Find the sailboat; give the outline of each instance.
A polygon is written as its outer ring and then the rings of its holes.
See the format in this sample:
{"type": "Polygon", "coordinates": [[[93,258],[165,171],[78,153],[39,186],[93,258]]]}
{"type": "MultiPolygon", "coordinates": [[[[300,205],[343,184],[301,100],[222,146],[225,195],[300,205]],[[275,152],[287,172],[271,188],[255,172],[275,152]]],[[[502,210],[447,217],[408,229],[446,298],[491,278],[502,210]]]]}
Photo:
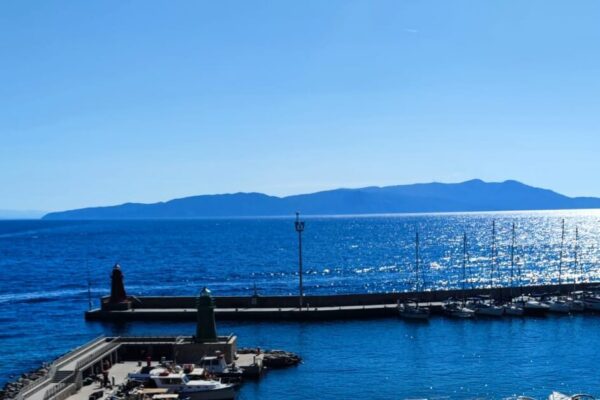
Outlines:
{"type": "Polygon", "coordinates": [[[462,297],[461,301],[450,299],[443,303],[442,307],[445,313],[451,317],[462,318],[471,318],[475,315],[475,311],[471,308],[467,306],[465,296],[466,273],[467,251],[467,240],[466,233],[464,233],[463,238],[463,251],[462,274],[462,297]]]}
{"type": "Polygon", "coordinates": [[[415,240],[415,298],[413,302],[409,301],[399,304],[398,307],[400,317],[415,320],[428,320],[430,316],[430,311],[429,307],[420,305],[419,302],[420,292],[423,288],[419,286],[419,266],[420,262],[419,243],[419,233],[417,229],[415,240]]]}
{"type": "MultiPolygon", "coordinates": [[[[572,297],[563,295],[559,295],[548,298],[545,302],[548,306],[550,311],[554,313],[567,314],[576,309],[579,309],[579,304],[575,305],[572,297]]],[[[559,279],[558,283],[559,287],[560,292],[562,288],[562,273],[563,259],[564,249],[565,227],[565,221],[563,218],[562,223],[561,239],[559,261],[559,279]]]]}
{"type": "MultiPolygon", "coordinates": [[[[511,258],[510,279],[510,283],[511,301],[505,305],[505,314],[513,316],[522,316],[524,313],[524,309],[521,303],[512,301],[514,298],[514,287],[513,283],[514,279],[514,264],[515,236],[515,226],[514,221],[512,225],[511,236],[511,258]]],[[[521,297],[522,295],[522,289],[520,285],[520,272],[519,275],[519,286],[521,289],[521,297]]]]}
{"type": "MultiPolygon", "coordinates": [[[[529,296],[523,294],[523,288],[521,280],[521,269],[519,266],[518,274],[520,295],[517,297],[512,299],[510,306],[506,308],[506,313],[509,315],[544,315],[548,312],[549,306],[537,300],[536,298],[529,296]]],[[[512,227],[511,254],[511,291],[512,293],[514,269],[514,257],[516,237],[515,230],[515,225],[513,222],[512,227]]]]}
{"type": "MultiPolygon", "coordinates": [[[[484,316],[498,317],[504,315],[504,307],[496,304],[493,298],[476,297],[471,299],[468,303],[469,307],[474,309],[476,314],[484,316]]],[[[493,289],[494,285],[493,277],[495,264],[495,250],[496,252],[495,243],[495,219],[492,223],[492,246],[491,253],[492,265],[490,269],[490,289],[493,289]]]]}
{"type": "MultiPolygon", "coordinates": [[[[583,300],[582,292],[577,291],[577,277],[574,277],[573,290],[571,294],[572,303],[571,304],[571,312],[583,312],[585,308],[584,298],[583,300]]],[[[578,245],[578,228],[576,225],[575,229],[574,252],[574,269],[576,275],[579,270],[578,245]]],[[[582,270],[580,276],[583,277],[583,272],[582,270]]]]}

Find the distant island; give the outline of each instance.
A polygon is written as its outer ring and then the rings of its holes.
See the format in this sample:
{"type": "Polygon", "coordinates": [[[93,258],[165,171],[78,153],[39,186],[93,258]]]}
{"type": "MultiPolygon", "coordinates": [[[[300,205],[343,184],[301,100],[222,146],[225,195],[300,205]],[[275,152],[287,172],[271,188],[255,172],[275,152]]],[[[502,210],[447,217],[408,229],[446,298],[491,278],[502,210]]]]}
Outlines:
{"type": "Polygon", "coordinates": [[[291,215],[296,211],[311,215],[333,215],[356,214],[446,212],[531,210],[570,209],[600,208],[600,198],[584,197],[568,197],[547,189],[536,188],[513,180],[495,183],[476,179],[460,183],[430,183],[351,189],[338,189],[307,194],[279,197],[258,193],[243,193],[208,195],[202,195],[149,204],[133,203],[111,206],[85,208],[46,214],[43,218],[48,220],[109,219],[156,219],[179,218],[242,217],[275,216],[291,215]]]}

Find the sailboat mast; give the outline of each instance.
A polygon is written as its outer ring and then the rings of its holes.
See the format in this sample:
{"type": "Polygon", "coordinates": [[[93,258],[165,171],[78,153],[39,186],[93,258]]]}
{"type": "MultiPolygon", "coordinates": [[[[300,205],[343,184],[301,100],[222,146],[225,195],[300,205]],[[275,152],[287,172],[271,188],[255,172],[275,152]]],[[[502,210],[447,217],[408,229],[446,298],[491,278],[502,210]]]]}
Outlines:
{"type": "Polygon", "coordinates": [[[559,265],[559,276],[558,280],[559,288],[559,292],[561,291],[562,277],[562,273],[563,253],[564,242],[565,230],[565,221],[563,218],[562,220],[561,242],[560,246],[559,265]]]}
{"type": "Polygon", "coordinates": [[[511,297],[514,297],[514,293],[513,291],[514,285],[513,283],[514,279],[514,261],[515,239],[515,224],[513,221],[512,225],[511,236],[511,259],[510,280],[510,287],[511,297]]]}
{"type": "Polygon", "coordinates": [[[416,280],[415,284],[416,288],[416,300],[417,306],[418,306],[420,294],[419,281],[419,233],[418,228],[416,232],[415,243],[415,275],[416,280]]]}
{"type": "Polygon", "coordinates": [[[494,271],[496,267],[496,229],[495,220],[493,220],[492,227],[492,246],[491,250],[492,252],[491,257],[492,263],[490,273],[490,288],[491,290],[494,286],[494,271]]]}
{"type": "Polygon", "coordinates": [[[467,252],[467,238],[466,231],[463,235],[463,254],[462,275],[462,299],[463,305],[464,307],[466,293],[465,292],[466,278],[466,274],[467,252]]]}
{"type": "MultiPolygon", "coordinates": [[[[575,274],[574,281],[574,291],[577,290],[577,284],[578,280],[577,277],[577,273],[579,273],[579,269],[578,250],[578,228],[576,225],[575,230],[574,252],[574,270],[575,274]]],[[[581,272],[579,276],[580,276],[581,280],[583,280],[583,275],[581,272]]]]}

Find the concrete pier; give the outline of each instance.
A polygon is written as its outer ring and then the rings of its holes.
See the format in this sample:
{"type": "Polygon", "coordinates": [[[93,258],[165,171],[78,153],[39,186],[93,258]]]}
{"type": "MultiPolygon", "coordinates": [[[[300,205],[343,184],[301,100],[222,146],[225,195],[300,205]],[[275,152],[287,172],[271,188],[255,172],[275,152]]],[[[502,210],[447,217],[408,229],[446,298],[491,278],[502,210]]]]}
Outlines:
{"type": "Polygon", "coordinates": [[[158,362],[161,358],[183,364],[198,362],[203,355],[213,355],[217,349],[224,355],[228,363],[235,362],[244,372],[244,377],[255,378],[261,375],[263,368],[262,355],[237,354],[235,335],[219,337],[214,342],[196,343],[192,336],[162,337],[100,337],[72,351],[53,362],[47,375],[34,381],[29,385],[21,390],[15,400],[87,400],[91,393],[100,389],[98,383],[84,385],[85,378],[98,376],[102,371],[104,362],[109,364],[109,380],[117,385],[125,381],[128,373],[139,370],[139,364],[149,358],[158,362]]]}
{"type": "MultiPolygon", "coordinates": [[[[230,296],[214,297],[216,306],[215,313],[217,320],[327,320],[388,317],[397,315],[396,303],[417,297],[416,293],[405,292],[403,293],[387,293],[310,296],[303,296],[303,308],[298,308],[298,296],[250,296],[246,297],[230,296]]],[[[195,297],[191,296],[174,297],[164,296],[132,297],[131,307],[127,310],[110,308],[108,296],[101,299],[102,308],[86,312],[85,316],[87,320],[118,321],[151,320],[196,321],[195,297]]],[[[522,290],[524,294],[567,293],[574,290],[588,290],[599,287],[600,283],[583,283],[575,285],[571,284],[526,286],[522,290]]],[[[441,302],[450,298],[459,298],[464,294],[459,290],[438,290],[421,292],[418,296],[421,302],[430,304],[433,314],[441,310],[441,302]]],[[[466,290],[466,297],[482,295],[490,296],[497,299],[508,299],[521,293],[519,288],[508,288],[485,288],[466,290]]]]}
{"type": "Polygon", "coordinates": [[[114,338],[105,338],[101,337],[94,340],[76,349],[54,361],[51,365],[48,374],[42,378],[34,381],[29,385],[21,390],[15,400],[47,400],[52,399],[57,400],[61,400],[65,399],[76,392],[81,386],[83,377],[85,373],[96,373],[102,370],[101,363],[105,360],[115,364],[118,360],[118,352],[122,343],[114,338]]]}

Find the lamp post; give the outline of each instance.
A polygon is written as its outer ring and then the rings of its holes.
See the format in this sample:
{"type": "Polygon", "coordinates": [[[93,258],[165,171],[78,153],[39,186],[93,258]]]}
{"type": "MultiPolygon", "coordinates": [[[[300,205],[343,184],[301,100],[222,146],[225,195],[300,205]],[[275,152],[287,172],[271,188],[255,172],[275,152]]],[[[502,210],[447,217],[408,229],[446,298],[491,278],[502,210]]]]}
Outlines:
{"type": "Polygon", "coordinates": [[[303,270],[302,255],[302,233],[304,229],[305,225],[304,221],[300,221],[299,216],[299,212],[296,212],[295,229],[298,234],[298,250],[299,262],[298,266],[299,270],[299,306],[301,310],[303,306],[303,275],[302,268],[303,270]]]}

